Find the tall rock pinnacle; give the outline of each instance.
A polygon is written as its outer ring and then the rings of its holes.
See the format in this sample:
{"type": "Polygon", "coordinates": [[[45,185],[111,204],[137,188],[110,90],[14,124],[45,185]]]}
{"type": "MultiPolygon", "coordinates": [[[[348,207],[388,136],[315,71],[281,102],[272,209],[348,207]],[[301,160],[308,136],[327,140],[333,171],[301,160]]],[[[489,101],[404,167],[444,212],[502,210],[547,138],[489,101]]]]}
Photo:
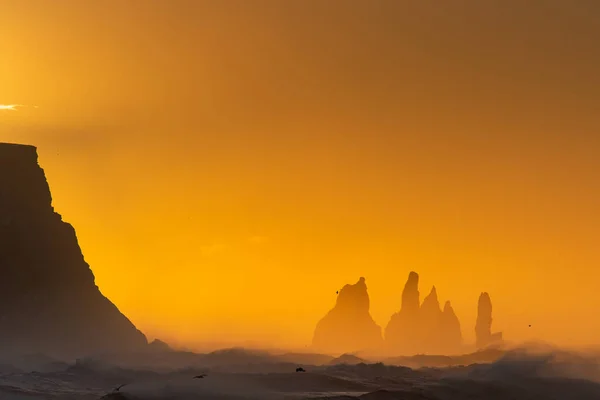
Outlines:
{"type": "Polygon", "coordinates": [[[346,284],[340,291],[334,308],[317,323],[313,338],[313,347],[320,351],[335,353],[345,353],[363,350],[378,349],[382,344],[381,328],[374,321],[369,313],[370,303],[365,278],[361,277],[355,285],[346,284]]]}
{"type": "Polygon", "coordinates": [[[475,330],[476,336],[476,346],[479,348],[483,348],[502,341],[502,333],[498,333],[492,334],[491,328],[493,319],[492,318],[492,305],[490,295],[486,292],[482,292],[478,301],[478,310],[475,330]]]}
{"type": "Polygon", "coordinates": [[[59,357],[77,357],[96,353],[138,349],[146,345],[146,337],[98,290],[93,273],[84,259],[73,227],[62,220],[61,216],[54,212],[50,191],[43,170],[38,166],[36,147],[0,143],[0,273],[0,352],[31,353],[39,352],[59,357]]]}
{"type": "Polygon", "coordinates": [[[418,289],[419,281],[419,275],[415,272],[411,271],[402,293],[402,298],[401,311],[405,313],[414,314],[418,313],[420,306],[420,294],[418,289]]]}
{"type": "Polygon", "coordinates": [[[421,321],[419,317],[420,307],[418,284],[419,284],[419,275],[415,272],[410,272],[402,293],[402,304],[399,312],[393,314],[385,330],[385,342],[390,351],[405,354],[413,354],[422,348],[421,321]]]}

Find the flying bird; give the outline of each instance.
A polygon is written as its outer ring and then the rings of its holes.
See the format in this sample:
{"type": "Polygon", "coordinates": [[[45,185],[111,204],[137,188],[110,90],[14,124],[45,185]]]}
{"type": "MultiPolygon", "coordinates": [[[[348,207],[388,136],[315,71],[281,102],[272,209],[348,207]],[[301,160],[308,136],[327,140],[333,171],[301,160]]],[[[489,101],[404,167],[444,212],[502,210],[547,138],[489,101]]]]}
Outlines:
{"type": "Polygon", "coordinates": [[[120,391],[121,388],[127,385],[128,384],[123,384],[119,386],[114,389],[115,393],[116,392],[120,391]]]}
{"type": "Polygon", "coordinates": [[[202,374],[200,375],[195,376],[192,378],[197,379],[202,379],[207,376],[206,374],[202,374]]]}
{"type": "Polygon", "coordinates": [[[339,291],[336,291],[336,294],[339,294],[339,291]]]}

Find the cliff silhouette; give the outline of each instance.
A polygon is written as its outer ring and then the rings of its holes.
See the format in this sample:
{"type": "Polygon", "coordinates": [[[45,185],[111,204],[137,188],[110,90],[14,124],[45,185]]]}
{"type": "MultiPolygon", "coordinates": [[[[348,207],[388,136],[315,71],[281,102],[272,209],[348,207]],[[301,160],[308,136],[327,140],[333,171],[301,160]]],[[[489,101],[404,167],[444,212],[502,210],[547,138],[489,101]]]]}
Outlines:
{"type": "Polygon", "coordinates": [[[51,193],[43,170],[38,164],[37,149],[32,146],[0,143],[0,269],[2,276],[0,283],[0,350],[4,353],[42,353],[59,357],[75,357],[104,352],[129,351],[144,348],[147,344],[146,337],[103,295],[95,284],[95,278],[80,249],[74,228],[53,210],[51,193]]]}
{"type": "Polygon", "coordinates": [[[402,302],[400,311],[392,315],[385,331],[385,340],[388,350],[400,354],[446,354],[460,352],[462,344],[462,337],[460,323],[450,303],[446,301],[443,312],[441,309],[435,285],[420,305],[419,276],[416,272],[410,272],[402,294],[402,302]]]}
{"type": "Polygon", "coordinates": [[[345,353],[369,349],[379,348],[383,343],[381,327],[377,325],[369,313],[370,303],[365,278],[361,277],[355,285],[346,284],[339,292],[335,306],[318,323],[315,330],[312,343],[315,349],[335,353],[345,353]]]}

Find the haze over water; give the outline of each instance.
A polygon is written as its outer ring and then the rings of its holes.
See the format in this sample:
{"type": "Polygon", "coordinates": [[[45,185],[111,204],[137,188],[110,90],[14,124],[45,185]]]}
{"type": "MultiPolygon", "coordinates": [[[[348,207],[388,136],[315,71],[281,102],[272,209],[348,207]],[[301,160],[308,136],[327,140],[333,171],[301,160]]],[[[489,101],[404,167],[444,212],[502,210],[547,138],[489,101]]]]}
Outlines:
{"type": "Polygon", "coordinates": [[[494,326],[514,341],[537,339],[574,346],[595,344],[600,330],[598,285],[600,206],[599,118],[600,5],[593,1],[493,2],[464,1],[442,6],[427,1],[219,2],[177,0],[166,2],[0,0],[0,103],[39,106],[0,111],[0,140],[35,144],[51,185],[56,210],[72,223],[101,290],[146,334],[189,346],[210,342],[302,347],[309,344],[316,322],[334,305],[337,289],[366,276],[374,320],[384,327],[400,306],[401,293],[408,271],[419,270],[423,295],[435,282],[441,302],[451,298],[466,341],[473,341],[477,299],[481,291],[490,292],[494,302],[494,326]]]}

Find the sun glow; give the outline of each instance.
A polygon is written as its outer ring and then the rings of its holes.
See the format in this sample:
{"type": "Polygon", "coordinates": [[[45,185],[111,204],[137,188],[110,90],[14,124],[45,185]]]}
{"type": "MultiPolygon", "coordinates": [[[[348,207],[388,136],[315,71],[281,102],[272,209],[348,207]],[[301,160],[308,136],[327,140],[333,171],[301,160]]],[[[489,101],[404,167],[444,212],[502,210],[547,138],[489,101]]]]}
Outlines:
{"type": "Polygon", "coordinates": [[[19,108],[28,107],[39,108],[36,106],[30,106],[19,104],[10,104],[6,105],[0,104],[0,111],[5,110],[13,111],[17,111],[19,108]]]}
{"type": "Polygon", "coordinates": [[[9,105],[1,105],[0,103],[0,110],[7,110],[16,111],[18,107],[21,107],[21,105],[17,105],[13,104],[9,105]]]}

